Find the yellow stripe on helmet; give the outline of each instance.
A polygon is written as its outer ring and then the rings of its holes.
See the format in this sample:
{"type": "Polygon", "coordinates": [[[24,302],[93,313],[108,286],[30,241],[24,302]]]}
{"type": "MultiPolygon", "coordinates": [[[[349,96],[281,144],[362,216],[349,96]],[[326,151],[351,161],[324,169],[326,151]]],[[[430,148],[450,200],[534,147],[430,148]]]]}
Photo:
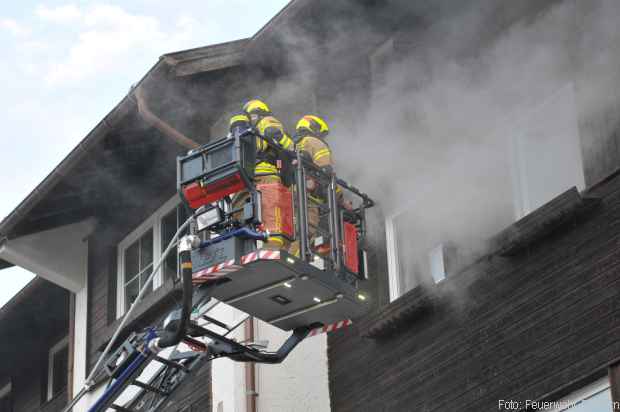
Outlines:
{"type": "Polygon", "coordinates": [[[259,162],[255,167],[255,173],[266,173],[277,174],[278,170],[275,165],[272,164],[267,162],[259,162]]]}
{"type": "Polygon", "coordinates": [[[321,118],[317,116],[313,115],[309,115],[306,117],[308,117],[315,121],[319,126],[319,132],[322,134],[327,134],[329,131],[329,127],[325,121],[321,118]]]}
{"type": "Polygon", "coordinates": [[[321,118],[317,116],[313,115],[304,115],[298,122],[296,126],[296,131],[300,134],[310,133],[311,134],[318,137],[325,137],[329,132],[329,127],[325,121],[321,118]]]}
{"type": "Polygon", "coordinates": [[[294,144],[293,140],[287,135],[285,133],[284,136],[279,140],[279,144],[285,149],[291,149],[294,144]]]}
{"type": "Polygon", "coordinates": [[[247,102],[243,107],[244,111],[249,114],[259,113],[263,114],[272,113],[269,107],[266,103],[258,99],[254,99],[247,102]]]}
{"type": "Polygon", "coordinates": [[[243,114],[239,114],[232,117],[231,116],[230,123],[231,125],[238,122],[242,122],[246,123],[250,121],[249,117],[247,115],[243,114]]]}

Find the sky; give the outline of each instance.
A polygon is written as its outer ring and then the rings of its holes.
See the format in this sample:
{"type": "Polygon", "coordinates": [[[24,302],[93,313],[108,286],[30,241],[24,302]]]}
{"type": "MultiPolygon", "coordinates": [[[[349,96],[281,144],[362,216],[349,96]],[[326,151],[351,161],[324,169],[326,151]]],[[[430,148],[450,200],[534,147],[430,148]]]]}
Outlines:
{"type": "MultiPolygon", "coordinates": [[[[252,36],[287,4],[289,0],[263,0],[259,2],[244,0],[188,0],[181,2],[158,0],[110,1],[22,1],[5,3],[0,10],[0,79],[0,95],[3,101],[0,117],[0,188],[0,220],[9,214],[128,92],[163,54],[252,36]]],[[[17,267],[0,271],[0,307],[33,278],[32,274],[17,267]]]]}

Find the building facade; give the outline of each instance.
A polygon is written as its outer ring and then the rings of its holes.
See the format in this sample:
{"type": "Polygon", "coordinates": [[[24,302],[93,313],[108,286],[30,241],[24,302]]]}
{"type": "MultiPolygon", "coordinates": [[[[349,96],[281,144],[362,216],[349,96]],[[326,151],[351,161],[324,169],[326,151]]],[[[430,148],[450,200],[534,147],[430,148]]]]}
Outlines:
{"type": "MultiPolygon", "coordinates": [[[[66,317],[65,335],[45,337],[47,356],[30,357],[34,369],[49,364],[26,389],[15,370],[0,372],[0,407],[15,412],[44,410],[50,393],[65,401],[78,391],[185,215],[175,192],[176,156],[183,153],[182,135],[201,143],[226,135],[228,117],[248,99],[261,95],[289,128],[305,113],[325,115],[333,129],[329,141],[337,159],[336,170],[379,202],[371,220],[371,278],[364,287],[373,300],[373,313],[344,330],[309,338],[281,365],[242,365],[222,359],[205,365],[170,398],[165,411],[433,411],[456,409],[471,411],[531,409],[547,401],[552,411],[576,402],[575,410],[610,410],[616,396],[620,342],[616,337],[618,255],[616,251],[620,153],[617,133],[620,69],[618,56],[620,7],[613,0],[530,0],[508,4],[492,1],[321,1],[294,0],[252,38],[164,55],[134,88],[33,192],[0,225],[0,257],[6,265],[20,265],[47,280],[40,288],[65,290],[69,304],[54,303],[66,317]],[[67,391],[55,392],[55,363],[67,365],[67,391]],[[28,406],[22,403],[22,391],[35,391],[28,406]]],[[[169,257],[120,336],[157,323],[173,308],[180,294],[177,259],[169,257]]],[[[256,319],[237,332],[236,339],[268,340],[276,348],[287,335],[256,319]]],[[[223,305],[214,316],[234,325],[244,314],[223,305]]],[[[74,410],[86,410],[106,384],[104,379],[74,410]]]]}

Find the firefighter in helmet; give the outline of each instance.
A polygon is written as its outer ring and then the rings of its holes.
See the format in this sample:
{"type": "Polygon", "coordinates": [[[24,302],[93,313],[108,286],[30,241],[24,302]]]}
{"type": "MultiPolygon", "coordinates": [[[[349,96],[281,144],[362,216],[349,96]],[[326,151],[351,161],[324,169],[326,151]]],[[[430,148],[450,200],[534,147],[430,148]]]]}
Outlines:
{"type": "MultiPolygon", "coordinates": [[[[230,118],[230,130],[232,135],[241,135],[248,132],[256,133],[256,160],[254,184],[283,183],[278,166],[279,154],[267,142],[277,145],[286,150],[294,151],[294,142],[287,134],[281,122],[274,117],[268,105],[260,99],[254,99],[249,101],[243,106],[243,110],[230,118]]],[[[278,233],[273,233],[263,247],[274,249],[288,248],[288,240],[278,233]]],[[[245,192],[237,195],[233,201],[233,207],[236,209],[248,201],[249,193],[245,192]]]]}
{"type": "MultiPolygon", "coordinates": [[[[314,165],[328,173],[333,173],[333,162],[331,150],[325,140],[330,130],[327,122],[320,117],[315,115],[305,115],[298,122],[296,126],[296,149],[313,162],[314,165]]],[[[309,197],[307,213],[308,221],[308,235],[311,243],[315,248],[316,252],[320,254],[325,254],[329,252],[329,246],[324,244],[319,245],[315,245],[321,223],[320,214],[320,208],[325,202],[323,191],[315,180],[311,178],[306,181],[309,197]]],[[[299,255],[299,245],[296,241],[291,247],[291,254],[299,255]]],[[[337,187],[337,193],[339,200],[343,197],[341,187],[337,187]]]]}

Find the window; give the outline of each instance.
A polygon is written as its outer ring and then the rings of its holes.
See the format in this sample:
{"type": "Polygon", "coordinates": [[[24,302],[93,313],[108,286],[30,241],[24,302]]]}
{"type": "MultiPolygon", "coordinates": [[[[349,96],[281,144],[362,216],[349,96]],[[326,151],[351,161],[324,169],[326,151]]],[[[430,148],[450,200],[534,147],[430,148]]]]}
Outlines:
{"type": "Polygon", "coordinates": [[[565,191],[575,186],[581,190],[585,188],[585,183],[573,84],[563,87],[528,113],[524,114],[518,122],[512,137],[512,171],[515,219],[523,217],[565,191]]]}
{"type": "MultiPolygon", "coordinates": [[[[154,265],[161,257],[163,252],[181,224],[188,218],[183,206],[179,204],[179,198],[176,195],[118,244],[118,285],[122,285],[117,292],[117,316],[119,317],[127,311],[138,295],[152,271],[154,265]]],[[[154,278],[151,288],[147,289],[147,294],[156,289],[169,279],[179,279],[179,266],[177,253],[173,251],[168,256],[162,265],[161,269],[154,278]]]]}
{"type": "Polygon", "coordinates": [[[149,229],[124,250],[124,283],[123,287],[125,291],[125,305],[127,310],[137,297],[139,292],[144,285],[150,273],[153,266],[153,228],[149,229]]]}
{"type": "Polygon", "coordinates": [[[4,386],[0,388],[0,412],[12,412],[12,405],[11,394],[12,386],[10,382],[4,386]]]}
{"type": "Polygon", "coordinates": [[[386,234],[391,301],[423,282],[429,283],[441,281],[455,269],[454,264],[487,252],[484,242],[510,224],[535,210],[573,186],[583,190],[585,183],[573,85],[569,83],[540,98],[539,102],[526,111],[508,116],[502,122],[502,142],[488,152],[489,163],[480,162],[481,155],[472,150],[471,158],[464,152],[460,161],[468,166],[467,175],[476,177],[475,185],[463,180],[438,164],[436,169],[444,173],[442,181],[434,181],[431,189],[411,195],[415,203],[399,206],[386,220],[386,234]],[[493,174],[486,173],[484,167],[493,166],[493,174]]]}
{"type": "Polygon", "coordinates": [[[455,249],[447,246],[433,230],[424,230],[424,226],[420,223],[415,215],[415,207],[411,206],[410,210],[402,211],[386,218],[386,237],[390,291],[390,301],[394,300],[403,294],[420,284],[432,282],[437,283],[445,279],[450,268],[455,249]]]}
{"type": "Polygon", "coordinates": [[[68,338],[66,337],[50,349],[48,364],[48,378],[47,399],[50,400],[61,392],[67,387],[68,377],[68,338]]]}
{"type": "Polygon", "coordinates": [[[552,406],[545,410],[548,412],[560,412],[564,411],[575,412],[611,412],[613,408],[609,379],[606,377],[596,382],[577,391],[567,397],[554,402],[552,406]]]}

